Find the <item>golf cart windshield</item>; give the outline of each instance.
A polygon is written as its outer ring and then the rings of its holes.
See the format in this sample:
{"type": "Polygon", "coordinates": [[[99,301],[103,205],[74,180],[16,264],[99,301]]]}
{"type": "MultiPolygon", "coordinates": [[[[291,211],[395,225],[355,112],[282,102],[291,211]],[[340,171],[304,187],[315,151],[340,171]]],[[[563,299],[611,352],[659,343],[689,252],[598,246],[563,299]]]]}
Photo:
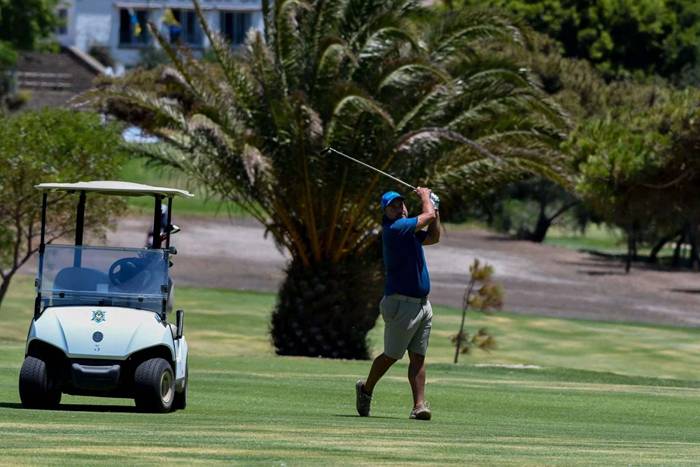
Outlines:
{"type": "Polygon", "coordinates": [[[159,311],[167,297],[169,284],[168,275],[168,254],[166,250],[154,250],[135,248],[123,248],[53,245],[46,245],[40,266],[39,289],[44,307],[51,306],[78,306],[83,305],[106,306],[118,306],[159,311]]]}

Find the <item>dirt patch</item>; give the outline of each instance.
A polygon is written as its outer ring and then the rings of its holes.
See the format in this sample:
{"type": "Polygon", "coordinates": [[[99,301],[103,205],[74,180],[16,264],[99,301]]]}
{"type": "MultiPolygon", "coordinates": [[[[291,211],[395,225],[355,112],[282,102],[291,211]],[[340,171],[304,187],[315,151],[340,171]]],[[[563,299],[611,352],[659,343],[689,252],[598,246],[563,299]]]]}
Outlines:
{"type": "MultiPolygon", "coordinates": [[[[431,302],[459,307],[467,278],[468,267],[475,257],[492,264],[496,272],[495,277],[505,287],[505,309],[519,313],[613,321],[643,322],[687,326],[700,326],[700,292],[697,272],[664,272],[636,265],[629,275],[625,273],[621,262],[563,248],[513,240],[479,229],[457,229],[444,232],[440,244],[425,248],[432,283],[431,302]]],[[[246,219],[220,220],[177,218],[176,223],[183,228],[173,241],[180,253],[176,256],[172,274],[179,285],[271,291],[275,292],[284,276],[283,272],[288,256],[279,251],[270,237],[264,238],[264,229],[255,221],[246,219]]],[[[115,231],[109,234],[109,244],[127,246],[144,244],[149,221],[146,217],[124,218],[115,231]]]]}
{"type": "Polygon", "coordinates": [[[462,231],[448,232],[439,245],[425,248],[431,274],[434,301],[458,306],[467,276],[468,264],[477,257],[493,265],[496,271],[495,278],[505,286],[505,309],[516,312],[612,321],[628,321],[696,326],[700,324],[700,296],[684,292],[698,288],[698,274],[690,272],[668,272],[651,269],[642,265],[636,265],[629,274],[625,274],[622,262],[558,247],[511,240],[483,230],[472,229],[462,231]]]}

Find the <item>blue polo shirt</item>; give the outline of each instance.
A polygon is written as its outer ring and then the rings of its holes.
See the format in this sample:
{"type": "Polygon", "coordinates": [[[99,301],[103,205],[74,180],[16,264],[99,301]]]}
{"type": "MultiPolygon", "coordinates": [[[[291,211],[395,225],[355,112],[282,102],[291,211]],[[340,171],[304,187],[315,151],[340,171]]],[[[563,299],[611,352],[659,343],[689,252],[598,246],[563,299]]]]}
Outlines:
{"type": "Polygon", "coordinates": [[[393,221],[384,216],[382,221],[383,227],[382,235],[383,247],[383,256],[386,274],[385,295],[400,294],[418,298],[426,297],[430,291],[430,283],[429,274],[423,250],[423,242],[427,235],[426,231],[416,231],[417,217],[407,218],[400,218],[393,221]]]}

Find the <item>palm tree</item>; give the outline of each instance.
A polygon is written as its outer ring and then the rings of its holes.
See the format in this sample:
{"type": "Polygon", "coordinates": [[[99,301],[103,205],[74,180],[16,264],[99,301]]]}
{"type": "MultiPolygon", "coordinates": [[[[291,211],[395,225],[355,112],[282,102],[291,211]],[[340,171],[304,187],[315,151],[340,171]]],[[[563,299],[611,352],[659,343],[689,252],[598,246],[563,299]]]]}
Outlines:
{"type": "Polygon", "coordinates": [[[442,15],[423,9],[413,0],[283,0],[263,3],[265,33],[250,32],[243,51],[234,51],[205,23],[197,0],[194,4],[204,32],[212,45],[213,61],[197,60],[186,50],[174,49],[160,37],[160,43],[172,59],[172,66],[158,70],[158,76],[138,75],[105,83],[86,97],[94,104],[157,135],[164,143],[139,149],[157,161],[180,168],[224,197],[238,203],[265,226],[280,247],[292,254],[271,321],[271,339],[278,354],[352,358],[369,358],[366,334],[375,325],[382,280],[381,257],[377,250],[378,199],[382,190],[398,188],[388,180],[319,151],[330,145],[407,180],[432,186],[446,196],[452,191],[478,191],[527,171],[557,176],[553,157],[567,120],[515,61],[499,57],[500,44],[520,42],[519,30],[491,13],[467,12],[442,15]]]}

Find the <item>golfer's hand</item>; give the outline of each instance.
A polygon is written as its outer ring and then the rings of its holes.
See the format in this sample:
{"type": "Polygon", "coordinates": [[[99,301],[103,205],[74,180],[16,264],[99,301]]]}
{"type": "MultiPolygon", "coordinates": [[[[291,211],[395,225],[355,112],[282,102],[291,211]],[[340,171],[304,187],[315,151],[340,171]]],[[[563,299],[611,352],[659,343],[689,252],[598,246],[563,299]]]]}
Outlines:
{"type": "Polygon", "coordinates": [[[429,188],[422,187],[418,187],[415,189],[415,193],[423,200],[430,199],[431,191],[429,188]]]}
{"type": "Polygon", "coordinates": [[[439,208],[440,199],[439,196],[432,192],[430,194],[430,200],[432,203],[435,210],[438,210],[439,208]]]}

